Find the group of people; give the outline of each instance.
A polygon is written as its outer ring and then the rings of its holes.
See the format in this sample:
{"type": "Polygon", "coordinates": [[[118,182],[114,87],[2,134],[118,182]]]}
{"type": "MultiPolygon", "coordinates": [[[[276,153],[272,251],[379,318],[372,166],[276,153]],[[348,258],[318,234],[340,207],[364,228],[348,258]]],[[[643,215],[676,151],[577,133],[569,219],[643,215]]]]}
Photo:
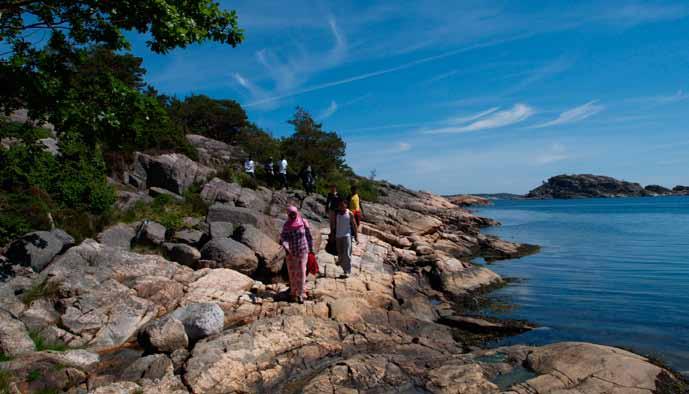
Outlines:
{"type": "MultiPolygon", "coordinates": [[[[284,157],[280,159],[276,165],[272,157],[263,164],[267,182],[271,185],[275,184],[276,176],[277,173],[277,180],[281,188],[287,188],[288,181],[287,180],[287,176],[288,162],[284,157]]],[[[246,174],[253,178],[256,178],[256,163],[250,155],[244,163],[244,170],[246,174]]]]}
{"type": "MultiPolygon", "coordinates": [[[[275,164],[271,156],[263,165],[267,183],[270,185],[276,184],[276,175],[280,188],[287,188],[288,184],[288,179],[287,174],[288,164],[287,160],[283,157],[275,164]]],[[[305,191],[310,194],[315,191],[316,180],[311,165],[306,165],[299,174],[305,191]]],[[[256,163],[250,155],[249,157],[244,163],[244,170],[246,174],[253,178],[256,178],[256,163]]]]}
{"type": "MultiPolygon", "coordinates": [[[[347,278],[352,272],[351,262],[353,241],[358,243],[358,236],[363,214],[361,202],[356,186],[352,186],[349,198],[342,198],[339,194],[336,186],[332,185],[326,201],[326,208],[328,212],[330,231],[328,243],[335,243],[338,264],[343,270],[343,278],[347,278]]],[[[287,221],[284,223],[280,238],[280,242],[287,254],[286,263],[288,270],[290,286],[290,294],[293,301],[302,303],[306,297],[305,287],[307,262],[310,253],[314,253],[313,239],[308,221],[303,218],[295,206],[289,206],[287,212],[287,221]]]]}

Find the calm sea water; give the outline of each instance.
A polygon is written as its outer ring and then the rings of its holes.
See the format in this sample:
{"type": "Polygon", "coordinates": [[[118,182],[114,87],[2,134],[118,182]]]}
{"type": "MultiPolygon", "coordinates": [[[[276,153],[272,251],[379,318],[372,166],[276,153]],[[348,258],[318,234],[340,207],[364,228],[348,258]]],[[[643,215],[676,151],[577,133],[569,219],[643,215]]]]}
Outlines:
{"type": "Polygon", "coordinates": [[[586,341],[630,348],[642,354],[657,356],[679,371],[689,374],[689,197],[644,198],[530,201],[497,201],[495,205],[478,210],[479,214],[499,220],[503,225],[486,231],[507,240],[537,244],[543,248],[540,253],[520,259],[494,263],[490,268],[503,276],[520,280],[492,294],[496,299],[515,305],[512,309],[489,313],[504,317],[530,320],[542,327],[537,330],[505,340],[499,344],[519,343],[542,344],[568,340],[586,341]]]}

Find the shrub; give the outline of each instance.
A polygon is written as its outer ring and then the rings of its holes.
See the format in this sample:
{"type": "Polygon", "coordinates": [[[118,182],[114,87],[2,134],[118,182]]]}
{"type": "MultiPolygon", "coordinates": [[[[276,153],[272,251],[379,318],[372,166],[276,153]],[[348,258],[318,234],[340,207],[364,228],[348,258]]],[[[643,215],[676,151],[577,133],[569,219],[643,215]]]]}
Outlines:
{"type": "Polygon", "coordinates": [[[378,189],[376,182],[369,179],[364,178],[360,178],[358,182],[356,183],[358,187],[358,192],[361,198],[366,201],[373,202],[377,202],[379,196],[378,189]]]}
{"type": "Polygon", "coordinates": [[[205,216],[207,213],[207,206],[196,190],[192,190],[185,193],[184,201],[179,201],[167,195],[159,195],[150,203],[140,202],[136,204],[128,211],[116,213],[112,218],[112,221],[120,221],[129,223],[146,219],[160,223],[168,229],[174,231],[184,228],[183,218],[205,216]]]}
{"type": "Polygon", "coordinates": [[[43,191],[37,188],[29,188],[31,189],[18,193],[0,193],[0,245],[5,244],[14,239],[19,237],[28,232],[34,230],[45,230],[50,229],[50,222],[48,214],[55,205],[47,194],[43,191]]]}
{"type": "Polygon", "coordinates": [[[9,371],[1,369],[0,370],[0,394],[9,394],[14,392],[12,388],[10,386],[12,382],[13,378],[13,374],[9,371]]]}

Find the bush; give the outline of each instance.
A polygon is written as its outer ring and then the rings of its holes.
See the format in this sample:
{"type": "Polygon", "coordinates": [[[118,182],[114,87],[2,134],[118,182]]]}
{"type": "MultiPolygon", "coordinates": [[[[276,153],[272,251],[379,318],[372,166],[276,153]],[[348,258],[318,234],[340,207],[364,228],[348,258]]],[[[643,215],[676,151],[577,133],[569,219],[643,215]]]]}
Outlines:
{"type": "Polygon", "coordinates": [[[34,142],[39,139],[47,138],[52,136],[51,130],[40,127],[35,127],[25,123],[20,123],[2,119],[0,117],[0,138],[12,137],[20,139],[26,142],[34,142]]]}
{"type": "Polygon", "coordinates": [[[227,182],[239,184],[241,186],[245,188],[249,188],[255,190],[259,187],[259,179],[250,176],[241,170],[237,170],[231,167],[226,167],[225,169],[217,174],[219,178],[227,182]]]}
{"type": "Polygon", "coordinates": [[[43,191],[37,188],[32,188],[20,193],[0,193],[0,246],[1,246],[33,230],[45,230],[50,229],[50,224],[49,213],[54,204],[48,195],[43,191]]]}
{"type": "Polygon", "coordinates": [[[139,221],[147,219],[157,222],[164,226],[169,230],[175,231],[184,228],[185,226],[183,221],[185,217],[199,217],[207,215],[207,206],[196,190],[186,192],[184,201],[179,201],[167,195],[160,195],[156,197],[152,203],[140,202],[136,204],[128,211],[117,213],[113,216],[112,221],[120,221],[128,223],[139,221]]]}
{"type": "Polygon", "coordinates": [[[358,187],[358,191],[360,198],[366,201],[373,202],[377,202],[379,195],[378,188],[376,182],[372,180],[364,178],[360,178],[358,182],[356,183],[358,187]]]}

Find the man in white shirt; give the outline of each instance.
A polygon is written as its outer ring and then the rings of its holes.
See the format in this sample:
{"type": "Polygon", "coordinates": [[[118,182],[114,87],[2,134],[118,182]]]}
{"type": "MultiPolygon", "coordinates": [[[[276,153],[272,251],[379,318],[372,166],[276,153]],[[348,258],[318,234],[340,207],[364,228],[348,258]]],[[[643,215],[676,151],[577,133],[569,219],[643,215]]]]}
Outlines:
{"type": "Polygon", "coordinates": [[[252,158],[251,155],[245,163],[244,164],[246,174],[252,177],[255,177],[255,163],[252,158]]]}
{"type": "Polygon", "coordinates": [[[354,219],[354,215],[347,208],[347,204],[345,200],[340,200],[335,221],[335,235],[338,258],[338,264],[344,271],[344,278],[347,278],[351,273],[352,239],[353,237],[358,243],[358,235],[356,222],[354,219]]]}
{"type": "Polygon", "coordinates": [[[287,173],[288,163],[287,161],[284,157],[280,160],[279,165],[279,170],[281,185],[283,188],[287,188],[287,173]]]}

